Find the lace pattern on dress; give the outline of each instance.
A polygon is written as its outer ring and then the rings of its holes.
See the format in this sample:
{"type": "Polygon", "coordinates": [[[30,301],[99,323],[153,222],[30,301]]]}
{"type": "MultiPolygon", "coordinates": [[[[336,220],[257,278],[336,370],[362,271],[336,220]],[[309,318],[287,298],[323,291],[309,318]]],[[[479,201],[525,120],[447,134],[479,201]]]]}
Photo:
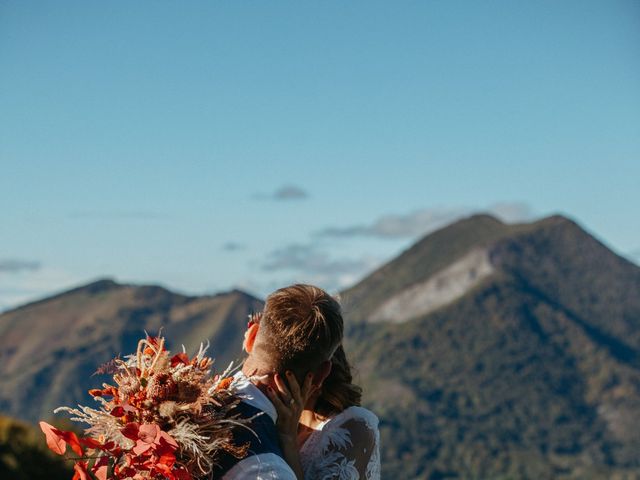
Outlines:
{"type": "Polygon", "coordinates": [[[380,480],[380,472],[378,419],[372,412],[361,407],[349,407],[339,414],[325,422],[315,431],[311,434],[301,449],[300,453],[305,479],[330,480],[380,480]]]}

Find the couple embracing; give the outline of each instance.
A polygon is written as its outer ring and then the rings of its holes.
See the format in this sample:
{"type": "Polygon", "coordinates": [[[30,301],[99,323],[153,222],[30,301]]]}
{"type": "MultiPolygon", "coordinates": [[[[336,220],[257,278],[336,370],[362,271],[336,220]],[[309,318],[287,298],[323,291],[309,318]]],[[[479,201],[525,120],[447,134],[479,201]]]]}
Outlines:
{"type": "Polygon", "coordinates": [[[248,355],[241,371],[236,374],[237,395],[243,400],[237,409],[242,418],[251,418],[250,429],[239,428],[236,434],[237,442],[249,445],[249,454],[240,461],[228,455],[221,458],[214,476],[228,480],[304,479],[333,480],[380,480],[378,419],[371,411],[360,407],[361,389],[352,383],[350,368],[342,346],[343,320],[339,303],[325,291],[315,286],[296,284],[276,291],[267,298],[263,312],[252,316],[245,334],[243,346],[248,355]]]}

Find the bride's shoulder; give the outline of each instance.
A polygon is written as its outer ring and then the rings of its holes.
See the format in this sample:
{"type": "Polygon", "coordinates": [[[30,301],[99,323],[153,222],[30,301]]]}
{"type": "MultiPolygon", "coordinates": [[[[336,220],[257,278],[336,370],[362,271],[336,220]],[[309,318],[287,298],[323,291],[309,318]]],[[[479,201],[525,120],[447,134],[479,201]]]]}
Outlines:
{"type": "Polygon", "coordinates": [[[377,430],[379,421],[377,416],[372,411],[360,406],[350,406],[332,418],[329,423],[334,425],[339,426],[347,422],[353,422],[353,421],[365,423],[371,430],[377,430]]]}
{"type": "Polygon", "coordinates": [[[303,466],[305,470],[305,478],[366,478],[370,480],[380,480],[380,463],[379,448],[380,436],[378,428],[378,418],[374,413],[363,407],[353,406],[347,408],[326,421],[324,425],[313,433],[303,445],[300,453],[303,466]]]}

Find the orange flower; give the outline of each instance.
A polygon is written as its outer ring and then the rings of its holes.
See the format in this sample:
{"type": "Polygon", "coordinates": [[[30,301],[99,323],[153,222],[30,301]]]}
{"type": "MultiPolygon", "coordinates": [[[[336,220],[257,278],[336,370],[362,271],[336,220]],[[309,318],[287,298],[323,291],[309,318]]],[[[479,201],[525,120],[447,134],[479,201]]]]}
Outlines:
{"type": "Polygon", "coordinates": [[[216,388],[216,390],[224,390],[228,388],[231,384],[233,380],[233,377],[226,377],[219,382],[216,388]]]}
{"type": "MultiPolygon", "coordinates": [[[[112,396],[117,398],[118,394],[118,389],[112,386],[109,386],[101,390],[101,395],[99,396],[106,396],[104,395],[112,396]]],[[[97,395],[92,394],[92,395],[97,396],[97,395]]],[[[94,389],[97,390],[99,389],[94,389]]]]}
{"type": "Polygon", "coordinates": [[[181,364],[188,365],[190,362],[189,358],[186,354],[181,352],[171,357],[171,367],[175,367],[176,365],[181,364]]]}

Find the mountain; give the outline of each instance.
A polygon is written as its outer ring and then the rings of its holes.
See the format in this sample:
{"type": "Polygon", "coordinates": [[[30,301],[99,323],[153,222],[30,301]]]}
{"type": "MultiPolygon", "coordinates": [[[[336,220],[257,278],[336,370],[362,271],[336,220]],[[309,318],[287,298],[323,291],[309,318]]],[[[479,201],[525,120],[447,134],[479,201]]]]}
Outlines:
{"type": "MultiPolygon", "coordinates": [[[[384,478],[458,479],[640,479],[640,292],[640,268],[617,255],[570,219],[557,215],[527,224],[508,225],[488,215],[473,215],[431,234],[341,294],[347,325],[346,347],[365,393],[364,402],[380,416],[384,478]]],[[[85,391],[102,380],[90,376],[97,366],[119,352],[131,352],[144,329],[153,334],[162,326],[174,349],[183,342],[191,352],[207,337],[223,368],[228,360],[238,358],[248,312],[261,309],[263,301],[238,291],[200,297],[180,295],[155,286],[121,285],[107,279],[0,314],[0,412],[32,421],[48,417],[55,406],[87,401],[85,391]]]]}
{"type": "Polygon", "coordinates": [[[508,225],[484,214],[462,220],[424,238],[402,254],[341,295],[350,327],[347,343],[371,407],[380,414],[385,477],[396,478],[640,478],[640,295],[640,268],[617,255],[569,219],[557,215],[530,224],[508,225]]]}
{"type": "Polygon", "coordinates": [[[3,313],[0,317],[0,412],[31,421],[50,417],[57,406],[91,402],[86,392],[88,387],[101,385],[103,378],[91,376],[97,367],[120,353],[124,355],[134,352],[139,339],[144,336],[144,330],[154,335],[162,327],[174,350],[184,345],[192,354],[200,343],[209,339],[213,340],[211,352],[215,355],[218,368],[224,369],[230,361],[241,357],[241,344],[248,314],[262,309],[262,301],[237,290],[213,296],[191,297],[174,293],[157,286],[138,286],[118,284],[111,280],[101,280],[74,290],[3,313]]]}

